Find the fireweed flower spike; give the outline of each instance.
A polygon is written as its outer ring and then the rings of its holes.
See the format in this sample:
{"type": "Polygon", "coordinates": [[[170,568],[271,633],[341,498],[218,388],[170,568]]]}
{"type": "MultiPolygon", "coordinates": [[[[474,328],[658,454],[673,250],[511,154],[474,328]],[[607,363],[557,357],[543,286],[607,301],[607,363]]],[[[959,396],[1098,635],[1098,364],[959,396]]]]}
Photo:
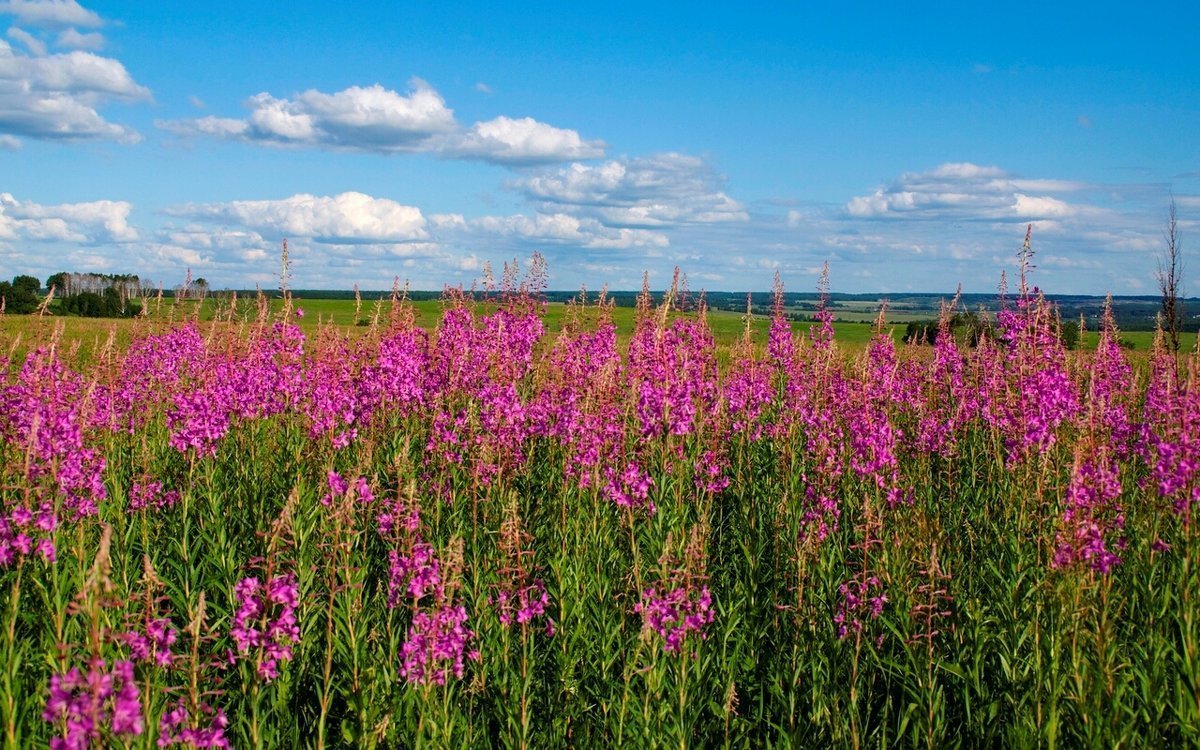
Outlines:
{"type": "Polygon", "coordinates": [[[168,617],[151,619],[146,626],[145,632],[134,630],[127,631],[124,636],[124,641],[129,648],[131,656],[137,661],[155,664],[159,666],[169,666],[174,658],[171,649],[178,637],[178,633],[168,617]]]}
{"type": "Polygon", "coordinates": [[[865,578],[853,579],[842,584],[838,589],[841,596],[833,621],[837,628],[838,639],[844,639],[852,632],[861,633],[867,621],[876,619],[881,615],[888,600],[877,577],[870,576],[865,578]]]}
{"type": "Polygon", "coordinates": [[[463,678],[465,659],[479,660],[479,653],[468,648],[475,635],[467,625],[468,618],[465,606],[444,603],[437,606],[431,611],[420,611],[415,614],[406,639],[400,650],[401,665],[400,674],[411,684],[431,684],[444,685],[449,677],[463,678]]]}
{"type": "MultiPolygon", "coordinates": [[[[513,496],[505,509],[505,517],[500,530],[500,548],[506,562],[499,571],[501,579],[489,601],[494,608],[502,625],[509,627],[515,625],[524,626],[534,624],[538,618],[545,617],[551,599],[542,578],[536,578],[537,567],[534,561],[535,551],[532,547],[532,538],[524,529],[517,502],[513,496]]],[[[554,624],[552,619],[546,617],[545,632],[549,635],[554,635],[554,624]]]]}
{"type": "Polygon", "coordinates": [[[81,750],[114,742],[121,742],[142,734],[144,727],[138,687],[135,681],[132,662],[116,661],[110,669],[102,658],[90,661],[86,673],[75,667],[63,674],[51,675],[49,694],[43,718],[62,727],[62,734],[53,738],[49,746],[55,750],[81,750]]]}
{"type": "Polygon", "coordinates": [[[702,640],[707,638],[707,628],[715,619],[712,595],[706,583],[705,564],[707,527],[702,524],[694,526],[678,563],[670,552],[672,544],[669,537],[661,564],[669,569],[667,574],[658,584],[642,589],[640,598],[633,611],[642,616],[642,633],[653,634],[660,638],[665,652],[679,655],[690,636],[702,640]]]}
{"type": "Polygon", "coordinates": [[[669,589],[647,588],[641,592],[641,598],[633,610],[642,616],[644,630],[656,633],[662,640],[664,650],[669,653],[679,653],[686,637],[692,633],[702,639],[707,637],[706,628],[713,620],[712,597],[708,587],[703,585],[698,587],[683,586],[669,589]]]}
{"type": "Polygon", "coordinates": [[[232,747],[224,734],[230,723],[221,709],[205,705],[201,706],[198,717],[191,716],[185,702],[181,698],[174,706],[163,713],[159,725],[159,737],[157,743],[159,747],[183,746],[187,747],[224,749],[232,747]]]}
{"type": "MultiPolygon", "coordinates": [[[[480,652],[471,646],[476,634],[468,625],[468,615],[465,607],[456,597],[462,563],[461,542],[456,542],[448,552],[448,562],[430,557],[425,569],[435,571],[438,579],[428,588],[421,587],[421,596],[410,599],[414,609],[413,617],[399,655],[401,662],[400,673],[409,684],[444,685],[451,676],[457,679],[463,677],[466,660],[479,661],[480,652]],[[420,600],[431,594],[432,604],[423,604],[420,600]]],[[[390,606],[399,606],[399,597],[390,597],[390,606]]]]}
{"type": "Polygon", "coordinates": [[[290,661],[293,653],[292,648],[301,639],[296,613],[299,592],[295,576],[289,573],[273,576],[264,583],[257,577],[245,577],[234,587],[238,605],[229,633],[236,643],[238,659],[249,659],[255,664],[259,677],[268,682],[278,676],[280,663],[290,661]]]}

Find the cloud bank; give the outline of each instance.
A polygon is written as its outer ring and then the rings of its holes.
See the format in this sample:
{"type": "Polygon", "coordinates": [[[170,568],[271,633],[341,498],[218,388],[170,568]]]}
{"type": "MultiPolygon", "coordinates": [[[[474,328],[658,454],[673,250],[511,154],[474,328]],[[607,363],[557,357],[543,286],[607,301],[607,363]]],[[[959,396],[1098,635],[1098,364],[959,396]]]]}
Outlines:
{"type": "Polygon", "coordinates": [[[105,104],[150,101],[150,90],[136,82],[120,61],[94,53],[104,46],[104,37],[98,32],[80,33],[75,27],[94,28],[104,25],[103,19],[72,0],[10,0],[0,3],[0,14],[12,15],[19,24],[7,28],[6,37],[20,45],[20,49],[0,39],[0,135],[7,139],[26,138],[65,142],[102,140],[130,143],[139,141],[142,136],[129,127],[106,120],[99,111],[105,104]],[[49,52],[51,46],[67,51],[49,52]]]}
{"type": "Polygon", "coordinates": [[[437,91],[421,79],[413,79],[406,95],[376,84],[368,87],[353,86],[331,94],[311,89],[290,98],[279,98],[264,92],[251,97],[244,103],[250,114],[243,118],[208,117],[156,122],[158,127],[182,137],[200,136],[266,146],[327,149],[381,153],[426,153],[444,157],[522,166],[603,157],[603,142],[583,139],[577,131],[555,127],[530,118],[512,118],[504,116],[463,128],[437,91]]]}

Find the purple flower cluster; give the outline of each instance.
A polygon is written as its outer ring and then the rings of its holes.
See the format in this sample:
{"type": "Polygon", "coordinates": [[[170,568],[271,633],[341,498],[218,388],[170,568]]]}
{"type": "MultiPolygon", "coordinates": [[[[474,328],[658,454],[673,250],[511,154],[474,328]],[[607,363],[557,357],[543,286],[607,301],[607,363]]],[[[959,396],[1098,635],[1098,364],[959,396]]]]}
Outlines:
{"type": "Polygon", "coordinates": [[[95,746],[111,745],[142,734],[144,727],[139,691],[134,677],[133,664],[128,661],[117,661],[109,668],[103,659],[96,658],[90,662],[86,673],[75,666],[65,673],[51,675],[49,695],[43,717],[46,721],[58,724],[62,733],[51,740],[52,750],[83,750],[95,746]]]}
{"type": "Polygon", "coordinates": [[[130,630],[125,633],[122,639],[129,649],[132,657],[137,661],[165,667],[171,664],[174,657],[171,648],[177,640],[178,633],[168,617],[151,618],[146,624],[145,631],[130,630]]]}
{"type": "Polygon", "coordinates": [[[465,660],[479,661],[480,656],[478,650],[467,650],[475,634],[467,625],[468,615],[464,606],[446,603],[435,607],[430,611],[417,611],[414,615],[405,641],[400,650],[401,665],[400,674],[411,684],[429,684],[444,685],[450,675],[459,678],[463,677],[465,660]]]}
{"type": "Polygon", "coordinates": [[[948,458],[954,453],[957,441],[972,412],[971,390],[967,387],[965,362],[956,342],[950,324],[950,310],[944,310],[934,346],[934,356],[927,381],[927,406],[920,415],[917,438],[917,447],[922,451],[948,458]]]}
{"type": "Polygon", "coordinates": [[[292,646],[300,641],[300,632],[296,612],[299,596],[298,584],[294,575],[289,573],[272,576],[265,584],[256,577],[243,578],[235,587],[238,606],[229,632],[236,644],[239,657],[252,660],[261,679],[268,682],[278,676],[279,663],[292,660],[292,646]]]}
{"type": "Polygon", "coordinates": [[[358,435],[358,428],[369,416],[371,391],[360,387],[360,383],[369,381],[368,366],[362,352],[351,348],[349,342],[331,331],[324,331],[318,342],[315,355],[308,364],[305,381],[307,385],[302,407],[312,437],[326,437],[335,449],[346,448],[358,435]]]}
{"type": "Polygon", "coordinates": [[[408,554],[402,554],[396,549],[389,550],[389,567],[388,602],[390,607],[395,607],[406,601],[418,602],[427,595],[433,595],[441,598],[443,583],[440,560],[435,556],[432,546],[418,540],[412,546],[408,554]]]}
{"type": "Polygon", "coordinates": [[[698,321],[679,318],[664,327],[653,318],[640,321],[629,349],[629,376],[636,395],[636,412],[644,439],[668,434],[679,436],[694,433],[697,413],[710,410],[717,400],[715,346],[707,326],[698,321]]]}
{"type": "MultiPolygon", "coordinates": [[[[500,622],[507,627],[513,624],[526,625],[532,623],[546,614],[546,609],[549,604],[549,595],[542,579],[537,579],[528,585],[515,588],[502,588],[490,600],[497,611],[500,622]]],[[[555,632],[553,620],[547,618],[546,633],[551,636],[555,632]]]]}
{"type": "Polygon", "coordinates": [[[732,421],[731,429],[734,434],[744,434],[752,440],[757,440],[763,436],[766,426],[764,417],[775,396],[772,386],[772,368],[770,364],[754,359],[751,351],[746,351],[725,382],[724,397],[727,411],[732,421]]]}
{"type": "Polygon", "coordinates": [[[201,350],[190,355],[189,377],[175,382],[165,400],[170,445],[182,453],[192,451],[201,456],[214,456],[218,444],[227,434],[237,419],[265,418],[295,408],[301,403],[305,385],[304,334],[294,325],[275,324],[258,330],[240,348],[223,351],[201,350]]]}
{"type": "Polygon", "coordinates": [[[1110,302],[1105,308],[1099,342],[1091,364],[1087,409],[1087,418],[1097,438],[1102,439],[1112,446],[1117,458],[1125,458],[1129,453],[1136,430],[1130,411],[1129,404],[1133,383],[1132,370],[1121,350],[1110,302]]]}
{"type": "Polygon", "coordinates": [[[479,660],[478,651],[467,649],[475,634],[467,625],[468,616],[465,607],[455,599],[453,591],[457,571],[453,564],[447,569],[432,547],[421,539],[419,515],[397,499],[389,512],[381,515],[380,532],[383,536],[395,536],[402,549],[389,549],[388,605],[393,608],[409,607],[413,616],[400,652],[402,676],[411,684],[444,684],[450,675],[461,678],[465,659],[479,660]]]}
{"type": "Polygon", "coordinates": [[[101,384],[96,390],[96,409],[92,416],[92,423],[107,430],[132,434],[144,426],[155,408],[164,403],[181,381],[193,377],[198,370],[204,355],[204,341],[195,323],[189,322],[160,335],[150,335],[132,342],[126,351],[115,382],[101,384]]]}
{"type": "Polygon", "coordinates": [[[169,747],[177,745],[198,748],[213,748],[222,749],[229,748],[230,744],[224,733],[230,723],[221,709],[205,705],[200,706],[197,712],[201,717],[192,717],[186,704],[181,698],[174,706],[163,713],[159,725],[159,737],[156,744],[160,747],[169,747]]]}
{"type": "Polygon", "coordinates": [[[784,314],[785,301],[784,296],[784,287],[780,275],[776,272],[773,287],[772,317],[768,333],[768,344],[767,348],[768,360],[776,371],[783,373],[790,372],[794,365],[795,347],[790,324],[784,314]]]}
{"type": "Polygon", "coordinates": [[[606,483],[604,493],[606,497],[620,507],[643,510],[649,515],[653,515],[656,511],[655,505],[649,496],[649,492],[654,483],[653,477],[635,462],[630,461],[621,472],[611,465],[605,468],[606,483]]]}
{"type": "Polygon", "coordinates": [[[1193,377],[1182,379],[1177,371],[1174,354],[1168,350],[1161,333],[1156,341],[1151,363],[1151,375],[1147,386],[1143,422],[1140,431],[1139,452],[1150,470],[1149,479],[1161,497],[1170,502],[1178,514],[1188,514],[1200,501],[1200,378],[1193,377]]]}
{"type": "Polygon", "coordinates": [[[57,526],[57,520],[51,503],[43,503],[34,511],[22,505],[15,506],[6,515],[0,515],[0,567],[7,567],[12,565],[20,558],[28,557],[35,552],[48,564],[56,561],[56,550],[53,534],[57,526]]]}
{"type": "Polygon", "coordinates": [[[642,591],[639,603],[635,605],[634,612],[642,615],[643,631],[656,633],[662,640],[664,650],[669,653],[679,654],[686,639],[691,633],[704,640],[707,636],[706,628],[714,619],[711,593],[706,585],[684,585],[671,588],[647,588],[642,591]]]}
{"type": "Polygon", "coordinates": [[[1010,464],[1046,452],[1056,443],[1059,427],[1076,416],[1080,408],[1079,396],[1067,366],[1066,355],[1054,324],[1053,310],[1035,287],[1031,293],[1018,298],[1016,309],[1004,309],[997,316],[1001,339],[1006,345],[1004,370],[1012,380],[1003,391],[996,389],[982,393],[982,397],[992,402],[1008,447],[1010,464]]]}
{"type": "Polygon", "coordinates": [[[180,493],[174,490],[164,492],[162,483],[158,481],[135,482],[129,489],[127,510],[133,512],[150,508],[157,511],[174,505],[180,501],[180,493]]]}
{"type": "Polygon", "coordinates": [[[52,351],[39,348],[29,354],[14,383],[0,388],[0,435],[8,442],[26,449],[26,477],[34,486],[46,479],[63,497],[62,508],[68,521],[95,514],[98,504],[108,495],[102,477],[107,462],[96,449],[87,445],[85,440],[87,389],[81,376],[67,369],[52,351]]]}
{"type": "Polygon", "coordinates": [[[845,639],[850,632],[861,633],[866,622],[877,618],[881,615],[888,599],[877,576],[866,576],[845,582],[838,588],[842,598],[833,619],[839,639],[845,639]]]}
{"type": "Polygon", "coordinates": [[[407,415],[426,405],[426,373],[430,367],[429,343],[427,334],[419,328],[412,327],[392,332],[380,341],[373,381],[368,383],[377,389],[381,413],[407,415]]]}
{"type": "Polygon", "coordinates": [[[1074,470],[1066,497],[1066,508],[1062,516],[1063,528],[1059,533],[1053,563],[1055,567],[1065,567],[1075,564],[1086,564],[1097,573],[1106,574],[1122,560],[1116,552],[1125,549],[1126,541],[1122,534],[1126,517],[1118,502],[1122,489],[1118,466],[1101,454],[1097,460],[1080,461],[1074,470]]]}
{"type": "Polygon", "coordinates": [[[721,492],[729,486],[731,481],[726,472],[728,459],[724,454],[714,450],[705,450],[694,464],[694,476],[696,487],[702,492],[714,494],[721,492]]]}
{"type": "Polygon", "coordinates": [[[549,375],[529,406],[530,429],[533,434],[555,439],[566,448],[568,459],[563,465],[567,476],[577,479],[581,488],[591,487],[598,467],[623,453],[624,441],[623,413],[619,401],[619,390],[623,376],[621,357],[617,348],[616,329],[604,308],[604,317],[592,331],[570,329],[560,336],[549,356],[547,371],[549,375]]]}
{"type": "Polygon", "coordinates": [[[374,500],[374,494],[367,479],[360,476],[352,483],[335,471],[329,471],[327,477],[329,492],[322,496],[320,501],[323,506],[329,507],[338,499],[346,497],[353,487],[353,498],[360,505],[370,505],[374,500]]]}

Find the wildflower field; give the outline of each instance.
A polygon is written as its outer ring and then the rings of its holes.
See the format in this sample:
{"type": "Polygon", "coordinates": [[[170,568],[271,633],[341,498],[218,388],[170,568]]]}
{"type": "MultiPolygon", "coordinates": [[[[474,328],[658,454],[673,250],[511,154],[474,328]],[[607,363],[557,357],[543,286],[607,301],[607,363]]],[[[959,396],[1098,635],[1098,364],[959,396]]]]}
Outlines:
{"type": "Polygon", "coordinates": [[[882,327],[865,347],[840,348],[827,312],[796,334],[780,313],[771,321],[765,347],[748,337],[719,346],[702,306],[642,296],[631,336],[621,339],[604,299],[570,306],[549,336],[537,268],[523,283],[512,278],[488,305],[449,291],[433,331],[416,325],[412,305],[398,297],[368,327],[312,326],[291,303],[241,319],[138,321],[129,342],[79,354],[49,322],[9,342],[0,392],[0,726],[6,747],[1121,747],[1195,745],[1200,732],[1200,539],[1193,522],[1200,493],[1200,358],[1157,345],[1131,362],[1109,321],[1092,351],[1064,349],[1054,310],[1024,279],[997,320],[996,335],[972,345],[941,334],[933,346],[902,346],[882,327]]]}

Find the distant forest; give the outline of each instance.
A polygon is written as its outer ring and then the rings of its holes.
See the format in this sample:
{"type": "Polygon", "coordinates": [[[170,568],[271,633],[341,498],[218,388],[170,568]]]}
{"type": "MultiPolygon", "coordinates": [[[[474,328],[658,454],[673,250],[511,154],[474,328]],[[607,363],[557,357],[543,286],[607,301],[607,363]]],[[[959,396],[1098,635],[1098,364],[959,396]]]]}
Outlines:
{"type": "MultiPolygon", "coordinates": [[[[134,274],[106,274],[61,272],[49,277],[44,285],[33,276],[18,276],[11,282],[0,282],[0,297],[5,298],[5,312],[21,314],[35,311],[50,287],[55,288],[54,313],[92,317],[130,317],[140,312],[142,299],[160,294],[168,298],[230,295],[233,290],[211,290],[206,279],[196,278],[169,289],[134,274]]],[[[942,302],[952,299],[952,294],[924,293],[830,293],[827,304],[837,320],[840,313],[856,312],[855,320],[861,320],[861,312],[886,300],[894,311],[935,320],[942,302]]],[[[1113,296],[1113,311],[1118,326],[1126,331],[1153,330],[1163,302],[1159,295],[1113,296]]],[[[754,315],[769,315],[772,311],[772,292],[707,291],[703,295],[710,309],[745,313],[748,301],[754,315]]],[[[1084,320],[1094,331],[1106,297],[1094,295],[1046,295],[1057,307],[1063,322],[1084,320]]],[[[810,320],[820,306],[820,295],[814,292],[789,292],[784,294],[785,315],[794,321],[810,320]]],[[[1002,306],[996,293],[960,295],[960,312],[994,314],[1002,306]]],[[[352,300],[356,293],[352,290],[294,289],[292,295],[301,299],[352,300]]],[[[1193,332],[1200,330],[1200,297],[1181,300],[1184,313],[1182,330],[1193,332]]],[[[607,291],[607,298],[620,307],[635,307],[639,291],[607,291]]],[[[579,290],[545,291],[544,296],[549,302],[567,302],[580,296],[579,290]]],[[[436,300],[442,296],[442,290],[410,290],[405,293],[414,301],[436,300]]],[[[699,293],[685,293],[675,301],[683,310],[696,306],[699,293]]],[[[390,298],[392,291],[361,291],[361,299],[368,301],[390,298]]],[[[255,296],[259,289],[235,290],[239,296],[255,296]]],[[[476,292],[477,298],[498,297],[499,293],[476,292]]],[[[656,302],[662,299],[664,291],[651,291],[656,302]]],[[[598,292],[588,292],[590,301],[598,298],[598,292]]],[[[278,296],[278,291],[270,290],[267,296],[278,296]]]]}
{"type": "MultiPolygon", "coordinates": [[[[829,293],[829,306],[836,319],[839,311],[862,310],[864,303],[880,303],[885,300],[895,309],[917,315],[928,314],[931,320],[937,318],[942,301],[950,301],[955,295],[932,293],[898,293],[893,295],[876,293],[829,293]]],[[[1159,295],[1113,296],[1113,313],[1118,326],[1127,331],[1152,330],[1163,301],[1159,295]]],[[[1106,297],[1095,295],[1045,295],[1057,306],[1063,321],[1078,321],[1082,316],[1090,328],[1096,329],[1106,297]]],[[[771,315],[772,292],[718,292],[703,292],[708,308],[742,313],[746,311],[748,294],[753,314],[771,315]]],[[[791,320],[808,321],[820,306],[820,295],[814,292],[784,293],[785,313],[791,320]]],[[[996,293],[960,295],[960,308],[965,311],[994,313],[1001,309],[1001,300],[996,293]]],[[[296,290],[291,293],[297,298],[339,300],[355,299],[353,290],[296,290]]],[[[1200,298],[1182,299],[1185,316],[1183,330],[1193,332],[1200,330],[1200,298]]],[[[639,291],[607,291],[607,298],[619,307],[635,307],[639,291]]],[[[566,302],[579,297],[579,290],[545,291],[544,296],[549,302],[566,302]]],[[[406,295],[414,301],[435,300],[441,297],[442,291],[410,291],[406,295]]],[[[392,291],[361,291],[361,299],[369,301],[390,298],[392,291]]],[[[698,301],[699,294],[693,292],[678,302],[684,310],[698,301]]],[[[661,301],[665,291],[651,291],[655,301],[661,301]]],[[[238,290],[238,296],[257,294],[257,290],[238,290]]],[[[589,290],[589,300],[596,300],[597,293],[589,290]]],[[[478,297],[489,296],[479,291],[478,297]]]]}

